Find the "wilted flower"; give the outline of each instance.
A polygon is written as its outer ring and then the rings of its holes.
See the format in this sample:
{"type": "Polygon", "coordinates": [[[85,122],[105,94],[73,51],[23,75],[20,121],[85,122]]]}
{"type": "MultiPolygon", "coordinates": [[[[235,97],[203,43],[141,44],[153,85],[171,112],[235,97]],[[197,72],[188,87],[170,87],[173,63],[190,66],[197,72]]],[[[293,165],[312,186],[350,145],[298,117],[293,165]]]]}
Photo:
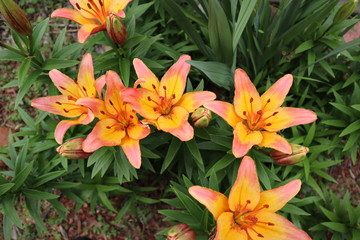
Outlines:
{"type": "Polygon", "coordinates": [[[87,152],[83,151],[82,145],[85,139],[86,138],[77,138],[68,141],[61,145],[57,148],[57,152],[64,157],[70,159],[83,159],[88,157],[93,153],[91,152],[87,152]]]}
{"type": "Polygon", "coordinates": [[[309,150],[308,148],[301,145],[297,144],[290,143],[292,151],[292,153],[291,154],[287,154],[280,151],[274,149],[270,152],[270,156],[277,164],[284,165],[284,166],[297,164],[305,159],[306,155],[309,150]]]}
{"type": "Polygon", "coordinates": [[[32,28],[31,24],[23,10],[12,0],[0,0],[0,11],[10,26],[17,32],[24,35],[31,35],[32,33],[32,28]]]}
{"type": "Polygon", "coordinates": [[[146,66],[140,59],[134,59],[134,66],[139,79],[138,82],[142,88],[128,88],[122,92],[124,101],[128,102],[134,109],[138,113],[146,119],[144,121],[154,125],[159,129],[171,134],[183,141],[187,141],[193,138],[194,130],[188,121],[189,114],[197,108],[207,102],[215,99],[217,95],[208,91],[203,91],[184,93],[188,73],[191,65],[185,62],[192,59],[187,55],[182,55],[176,63],[168,70],[160,81],[146,66]]]}
{"type": "Polygon", "coordinates": [[[83,25],[78,32],[78,41],[83,44],[90,36],[90,35],[106,29],[106,18],[111,14],[115,14],[123,18],[126,16],[123,10],[131,0],[69,0],[75,9],[63,8],[55,10],[50,17],[60,17],[64,18],[69,19],[83,25]]]}
{"type": "Polygon", "coordinates": [[[200,128],[201,127],[207,127],[209,124],[212,118],[211,112],[210,110],[206,108],[201,107],[199,108],[198,108],[192,113],[191,118],[194,125],[195,126],[200,128]]]}
{"type": "Polygon", "coordinates": [[[114,42],[115,43],[120,45],[124,45],[126,41],[127,31],[126,33],[126,28],[121,18],[114,14],[110,14],[106,19],[106,25],[107,32],[109,36],[114,42]]]}
{"type": "Polygon", "coordinates": [[[231,190],[228,198],[223,194],[213,190],[199,186],[190,187],[189,192],[192,196],[205,206],[212,214],[217,223],[217,230],[214,240],[244,240],[253,239],[300,240],[309,240],[311,239],[306,232],[297,228],[294,224],[275,212],[279,210],[300,191],[301,181],[297,179],[277,188],[261,192],[255,165],[254,160],[246,156],[242,161],[239,168],[237,178],[231,190]]]}
{"type": "Polygon", "coordinates": [[[218,101],[212,101],[203,105],[222,117],[230,126],[234,128],[234,136],[232,149],[234,156],[239,158],[243,156],[255,145],[262,147],[272,148],[291,155],[291,147],[287,140],[276,133],[283,129],[297,125],[310,123],[316,121],[317,117],[313,111],[301,108],[285,107],[280,107],[282,104],[293,82],[293,77],[289,73],[273,84],[267,91],[260,96],[255,87],[248,76],[245,71],[238,68],[235,72],[235,90],[234,105],[226,102],[218,101]]]}
{"type": "Polygon", "coordinates": [[[196,235],[194,231],[186,224],[181,223],[173,226],[168,230],[168,235],[167,240],[194,240],[196,239],[196,235]]]}

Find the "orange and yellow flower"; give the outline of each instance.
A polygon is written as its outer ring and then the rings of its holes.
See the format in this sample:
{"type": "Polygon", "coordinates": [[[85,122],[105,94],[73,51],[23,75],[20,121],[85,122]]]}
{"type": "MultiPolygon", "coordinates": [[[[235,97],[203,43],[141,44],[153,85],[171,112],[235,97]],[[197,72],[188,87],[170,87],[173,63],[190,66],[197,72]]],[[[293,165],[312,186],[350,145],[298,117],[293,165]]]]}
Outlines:
{"type": "Polygon", "coordinates": [[[79,69],[77,82],[75,81],[59,71],[54,69],[49,72],[49,75],[54,84],[62,94],[62,95],[44,97],[33,99],[31,103],[32,106],[41,110],[60,115],[72,119],[60,121],[55,130],[55,140],[60,144],[62,143],[64,135],[69,128],[75,125],[88,124],[94,120],[94,113],[86,107],[80,106],[76,104],[77,100],[83,97],[96,97],[97,92],[100,93],[102,88],[103,76],[99,78],[95,81],[92,57],[90,53],[84,56],[79,69]]]}
{"type": "Polygon", "coordinates": [[[275,213],[280,209],[299,192],[301,185],[301,180],[294,180],[280,187],[261,192],[255,165],[254,160],[246,156],[243,159],[239,168],[237,178],[231,190],[228,198],[223,194],[213,190],[199,186],[190,187],[189,193],[209,210],[212,214],[217,223],[217,228],[216,235],[214,240],[258,240],[262,239],[283,240],[307,240],[311,239],[306,232],[299,229],[293,224],[285,218],[275,213]]]}
{"type": "Polygon", "coordinates": [[[75,9],[65,8],[57,9],[52,13],[51,17],[60,17],[72,20],[82,25],[78,32],[78,41],[83,44],[90,36],[90,35],[106,29],[106,18],[111,14],[115,14],[123,18],[126,16],[123,10],[131,0],[69,0],[75,9]]]}
{"type": "Polygon", "coordinates": [[[169,133],[177,137],[183,141],[187,141],[193,138],[194,131],[188,120],[189,114],[197,108],[205,103],[215,99],[217,95],[208,91],[203,91],[184,93],[188,73],[191,65],[185,62],[192,59],[187,55],[182,55],[176,63],[168,70],[160,81],[147,67],[141,60],[135,59],[133,63],[139,80],[136,82],[141,85],[141,88],[129,88],[123,91],[123,99],[131,105],[135,111],[145,118],[144,122],[150,123],[154,125],[159,129],[169,133]]]}
{"type": "Polygon", "coordinates": [[[255,145],[262,147],[272,148],[291,155],[291,147],[287,140],[276,133],[281,130],[292,126],[310,123],[316,121],[317,117],[313,111],[301,108],[285,107],[280,107],[289,91],[293,81],[292,75],[288,74],[281,78],[260,97],[255,87],[244,70],[238,68],[235,72],[235,88],[234,105],[226,102],[218,101],[212,101],[203,105],[223,118],[230,126],[234,128],[234,135],[232,151],[235,156],[239,158],[243,156],[255,145]]]}
{"type": "Polygon", "coordinates": [[[93,152],[103,146],[121,146],[130,163],[136,168],[140,168],[141,164],[141,154],[139,141],[147,136],[150,132],[150,128],[146,125],[142,124],[138,119],[136,113],[129,104],[124,103],[122,99],[121,92],[125,87],[116,72],[108,71],[105,79],[107,88],[105,93],[105,97],[104,101],[100,99],[92,98],[80,98],[77,102],[77,104],[89,108],[100,121],[95,126],[91,133],[87,137],[83,143],[83,150],[86,152],[93,152]]]}

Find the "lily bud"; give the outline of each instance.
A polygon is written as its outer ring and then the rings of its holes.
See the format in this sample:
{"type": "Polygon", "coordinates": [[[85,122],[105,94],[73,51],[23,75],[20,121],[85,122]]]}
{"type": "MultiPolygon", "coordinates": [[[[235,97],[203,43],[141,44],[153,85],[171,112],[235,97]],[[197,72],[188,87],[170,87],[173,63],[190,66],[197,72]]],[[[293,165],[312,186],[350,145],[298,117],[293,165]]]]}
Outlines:
{"type": "Polygon", "coordinates": [[[182,224],[179,224],[175,225],[168,230],[168,235],[167,240],[195,240],[196,236],[195,232],[186,224],[180,223],[182,224]]]}
{"type": "Polygon", "coordinates": [[[107,32],[109,36],[115,43],[120,45],[124,45],[126,41],[127,31],[126,33],[126,28],[123,22],[120,17],[115,14],[111,13],[106,19],[106,26],[107,32]]]}
{"type": "Polygon", "coordinates": [[[212,115],[210,110],[206,108],[201,107],[199,108],[198,108],[192,113],[191,118],[194,125],[195,126],[200,128],[203,127],[207,127],[209,124],[212,118],[212,115]]]}
{"type": "Polygon", "coordinates": [[[341,22],[347,19],[353,13],[356,8],[358,4],[358,0],[349,0],[349,1],[342,5],[336,14],[334,18],[334,23],[336,24],[341,22]]]}
{"type": "Polygon", "coordinates": [[[88,157],[93,153],[88,153],[83,151],[82,147],[83,141],[84,143],[85,138],[77,138],[68,141],[61,145],[57,148],[57,152],[64,157],[70,159],[83,159],[88,157]]]}
{"type": "Polygon", "coordinates": [[[25,35],[31,35],[32,33],[32,26],[25,13],[13,0],[0,0],[0,11],[10,26],[18,33],[25,35]]]}
{"type": "Polygon", "coordinates": [[[270,156],[277,164],[285,166],[292,165],[296,164],[304,160],[306,156],[306,154],[309,150],[308,148],[298,144],[294,144],[290,143],[292,151],[292,154],[286,154],[277,150],[273,149],[270,153],[270,156]]]}

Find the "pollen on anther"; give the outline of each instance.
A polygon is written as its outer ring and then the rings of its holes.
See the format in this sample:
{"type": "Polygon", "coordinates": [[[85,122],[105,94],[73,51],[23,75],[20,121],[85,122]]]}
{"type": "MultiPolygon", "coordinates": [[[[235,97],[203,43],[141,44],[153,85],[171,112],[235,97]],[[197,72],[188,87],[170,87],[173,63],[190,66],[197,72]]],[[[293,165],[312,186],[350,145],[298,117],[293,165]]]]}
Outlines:
{"type": "Polygon", "coordinates": [[[91,5],[88,3],[87,5],[89,9],[92,9],[91,5]]]}
{"type": "Polygon", "coordinates": [[[263,238],[265,237],[263,235],[259,233],[257,236],[263,238]]]}
{"type": "Polygon", "coordinates": [[[267,123],[266,126],[271,126],[272,124],[271,123],[267,123]]]}
{"type": "Polygon", "coordinates": [[[102,0],[99,0],[100,7],[101,6],[103,6],[103,4],[102,0]]]}
{"type": "Polygon", "coordinates": [[[172,98],[175,99],[176,95],[174,94],[172,94],[172,98]]]}
{"type": "Polygon", "coordinates": [[[63,104],[57,101],[56,104],[61,105],[63,104]]]}
{"type": "Polygon", "coordinates": [[[243,111],[243,115],[246,115],[246,111],[243,111]]]}
{"type": "Polygon", "coordinates": [[[252,202],[250,200],[246,200],[246,203],[249,204],[252,202]]]}
{"type": "Polygon", "coordinates": [[[58,87],[64,90],[66,90],[66,88],[62,86],[60,86],[58,87]]]}
{"type": "Polygon", "coordinates": [[[167,89],[166,86],[163,86],[163,89],[166,90],[167,89]]]}
{"type": "Polygon", "coordinates": [[[151,97],[149,95],[147,98],[148,101],[151,101],[151,97]]]}
{"type": "Polygon", "coordinates": [[[100,113],[104,115],[105,115],[105,112],[101,110],[100,113]]]}
{"type": "Polygon", "coordinates": [[[70,112],[68,110],[64,109],[62,110],[66,113],[70,112]]]}
{"type": "Polygon", "coordinates": [[[85,92],[87,92],[86,88],[84,87],[82,87],[85,92]]]}
{"type": "Polygon", "coordinates": [[[270,222],[269,221],[267,225],[270,226],[274,226],[275,224],[270,222]]]}
{"type": "Polygon", "coordinates": [[[266,204],[262,206],[265,208],[269,208],[269,206],[270,205],[266,204]]]}
{"type": "Polygon", "coordinates": [[[278,114],[278,112],[274,112],[273,115],[274,116],[278,114]]]}
{"type": "Polygon", "coordinates": [[[106,126],[107,129],[111,129],[111,126],[106,126]]]}
{"type": "Polygon", "coordinates": [[[132,115],[130,115],[130,118],[133,119],[135,117],[132,115]]]}
{"type": "Polygon", "coordinates": [[[77,3],[75,4],[78,9],[81,10],[81,8],[79,4],[77,3]]]}
{"type": "Polygon", "coordinates": [[[155,91],[156,89],[156,87],[153,83],[152,86],[155,91]]]}
{"type": "Polygon", "coordinates": [[[109,101],[110,105],[114,106],[112,105],[114,105],[112,101],[110,99],[109,101]]]}
{"type": "Polygon", "coordinates": [[[252,103],[254,99],[251,97],[250,99],[250,103],[252,103]]]}
{"type": "Polygon", "coordinates": [[[267,101],[267,103],[270,103],[271,99],[269,98],[267,101]]]}

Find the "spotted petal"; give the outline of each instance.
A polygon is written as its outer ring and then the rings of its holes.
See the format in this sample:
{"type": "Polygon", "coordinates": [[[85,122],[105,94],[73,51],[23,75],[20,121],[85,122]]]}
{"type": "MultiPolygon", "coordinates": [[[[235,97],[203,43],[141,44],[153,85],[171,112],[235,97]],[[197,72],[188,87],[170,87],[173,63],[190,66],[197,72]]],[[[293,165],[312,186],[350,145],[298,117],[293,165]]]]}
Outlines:
{"type": "Polygon", "coordinates": [[[276,132],[283,129],[294,126],[302,124],[307,124],[316,121],[317,115],[313,111],[300,108],[285,107],[281,108],[278,108],[272,111],[264,112],[263,118],[269,117],[265,122],[264,129],[271,132],[276,132]],[[275,115],[274,117],[274,113],[276,113],[275,115]]]}
{"type": "Polygon", "coordinates": [[[94,74],[94,70],[93,65],[92,56],[90,53],[86,53],[88,54],[85,54],[81,62],[79,69],[77,82],[81,93],[82,97],[95,97],[96,95],[95,83],[94,74]]]}
{"type": "Polygon", "coordinates": [[[176,105],[184,108],[190,113],[194,111],[199,107],[204,104],[213,100],[217,97],[216,96],[213,92],[205,91],[199,91],[197,92],[193,92],[185,93],[177,103],[176,105]]]}
{"type": "Polygon", "coordinates": [[[297,179],[292,181],[288,183],[283,186],[269,190],[261,192],[260,195],[260,200],[256,209],[261,208],[265,205],[269,206],[265,210],[275,212],[279,210],[290,200],[300,191],[301,185],[301,181],[297,179]]]}
{"type": "Polygon", "coordinates": [[[235,157],[239,158],[242,157],[247,154],[247,153],[252,147],[252,146],[260,144],[262,141],[263,137],[260,131],[253,131],[249,129],[245,126],[243,122],[238,122],[233,132],[234,134],[233,144],[232,147],[232,151],[235,157]]]}
{"type": "Polygon", "coordinates": [[[140,140],[144,138],[150,134],[150,130],[149,126],[139,123],[141,122],[135,121],[127,127],[127,133],[129,137],[133,139],[140,140]]]}
{"type": "Polygon", "coordinates": [[[130,104],[133,109],[142,116],[150,120],[153,119],[157,119],[162,115],[157,111],[156,110],[158,106],[155,102],[160,102],[159,96],[155,93],[154,92],[147,89],[140,88],[136,89],[130,88],[128,88],[122,91],[122,99],[129,104],[130,104]]]}
{"type": "Polygon", "coordinates": [[[250,237],[254,240],[264,240],[262,239],[271,240],[311,240],[308,234],[302,230],[299,229],[292,223],[285,218],[275,213],[268,211],[260,211],[256,216],[259,222],[264,222],[262,223],[258,223],[253,226],[254,231],[248,231],[250,237]],[[273,223],[271,224],[262,224],[264,223],[273,223]],[[259,236],[260,233],[262,237],[259,236]]]}
{"type": "Polygon", "coordinates": [[[135,140],[125,136],[121,143],[121,146],[131,165],[136,168],[140,168],[141,164],[141,154],[139,140],[135,140]]]}
{"type": "Polygon", "coordinates": [[[78,40],[80,43],[84,43],[90,36],[90,35],[106,29],[106,27],[103,23],[103,25],[95,24],[85,24],[79,29],[78,34],[78,40]]]}
{"type": "Polygon", "coordinates": [[[159,91],[159,95],[166,98],[173,98],[173,103],[177,103],[180,99],[184,92],[186,84],[187,76],[190,70],[191,65],[185,62],[192,59],[191,58],[191,57],[187,55],[182,55],[175,64],[170,67],[161,80],[160,85],[159,91]]]}
{"type": "Polygon", "coordinates": [[[128,4],[128,3],[132,1],[133,0],[115,0],[113,1],[112,2],[112,3],[109,8],[109,12],[113,12],[117,13],[120,17],[124,18],[125,16],[124,12],[120,10],[123,10],[128,4]]]}
{"type": "Polygon", "coordinates": [[[160,129],[173,135],[180,139],[182,141],[187,141],[193,138],[194,134],[194,131],[192,127],[188,122],[188,118],[189,114],[185,109],[179,106],[177,106],[172,108],[171,112],[167,115],[160,116],[158,119],[158,125],[160,129]]]}
{"type": "Polygon", "coordinates": [[[189,192],[192,197],[193,197],[207,208],[213,215],[215,220],[217,220],[220,215],[224,212],[229,211],[228,202],[228,201],[227,197],[223,194],[208,188],[203,187],[199,186],[193,186],[189,188],[189,192]]]}
{"type": "Polygon", "coordinates": [[[245,71],[241,69],[236,69],[234,78],[235,84],[235,91],[234,102],[235,110],[238,115],[244,119],[246,119],[247,114],[253,115],[251,114],[256,114],[257,111],[261,110],[261,100],[259,94],[256,89],[254,85],[245,71]]]}
{"type": "Polygon", "coordinates": [[[139,79],[143,79],[140,84],[142,88],[145,88],[151,91],[155,91],[158,92],[159,88],[159,81],[158,79],[152,71],[139,59],[135,58],[133,61],[133,64],[137,75],[139,79]]]}
{"type": "Polygon", "coordinates": [[[116,72],[112,71],[108,71],[106,74],[106,85],[107,87],[105,95],[105,103],[108,111],[114,115],[123,113],[122,112],[124,107],[124,103],[122,99],[121,98],[121,91],[125,88],[120,78],[116,72]]]}
{"type": "Polygon", "coordinates": [[[293,78],[291,74],[287,74],[281,78],[270,87],[261,97],[262,104],[263,108],[262,107],[263,112],[275,109],[281,106],[284,101],[286,96],[288,93],[293,82],[293,78]]]}
{"type": "Polygon", "coordinates": [[[285,138],[284,138],[276,133],[266,132],[267,131],[262,131],[261,133],[263,137],[262,140],[262,142],[258,144],[261,148],[262,147],[272,148],[287,154],[291,154],[292,152],[291,146],[290,145],[285,138]]]}
{"type": "Polygon", "coordinates": [[[94,24],[98,23],[94,20],[93,19],[84,17],[78,10],[66,8],[62,8],[54,11],[51,15],[52,18],[57,17],[59,17],[71,20],[76,22],[82,25],[87,24],[94,24]]]}
{"type": "Polygon", "coordinates": [[[64,95],[74,97],[72,98],[77,99],[81,97],[81,93],[79,92],[79,88],[75,81],[59,71],[60,70],[54,69],[49,72],[49,75],[54,84],[60,92],[64,95]]]}
{"type": "Polygon", "coordinates": [[[253,159],[247,156],[243,158],[239,168],[237,178],[231,189],[229,197],[229,206],[232,211],[240,211],[242,212],[251,211],[257,206],[260,199],[260,186],[257,174],[256,169],[255,163],[253,159]]]}
{"type": "Polygon", "coordinates": [[[55,139],[60,145],[63,141],[63,138],[67,130],[71,127],[77,125],[84,125],[88,124],[93,121],[94,117],[93,113],[89,110],[87,114],[85,113],[81,115],[78,119],[66,120],[62,120],[57,126],[54,132],[55,139]]]}
{"type": "Polygon", "coordinates": [[[85,98],[81,98],[76,101],[76,104],[84,106],[90,109],[94,113],[95,117],[99,118],[101,120],[107,118],[115,117],[112,114],[107,111],[104,101],[103,101],[99,99],[87,97],[83,97],[85,98]]]}
{"type": "Polygon", "coordinates": [[[234,217],[233,213],[229,212],[225,212],[220,215],[220,216],[217,221],[217,231],[214,240],[248,240],[248,236],[245,230],[243,230],[234,223],[234,217]]]}
{"type": "Polygon", "coordinates": [[[224,119],[231,127],[235,128],[237,124],[238,123],[243,120],[236,114],[236,113],[233,105],[229,103],[220,101],[210,101],[212,102],[205,103],[204,106],[210,110],[214,112],[224,119]]]}
{"type": "Polygon", "coordinates": [[[86,152],[93,152],[101,147],[106,146],[115,146],[119,145],[126,134],[123,125],[114,119],[109,118],[101,120],[97,123],[92,131],[87,137],[83,143],[83,150],[86,152]]]}

